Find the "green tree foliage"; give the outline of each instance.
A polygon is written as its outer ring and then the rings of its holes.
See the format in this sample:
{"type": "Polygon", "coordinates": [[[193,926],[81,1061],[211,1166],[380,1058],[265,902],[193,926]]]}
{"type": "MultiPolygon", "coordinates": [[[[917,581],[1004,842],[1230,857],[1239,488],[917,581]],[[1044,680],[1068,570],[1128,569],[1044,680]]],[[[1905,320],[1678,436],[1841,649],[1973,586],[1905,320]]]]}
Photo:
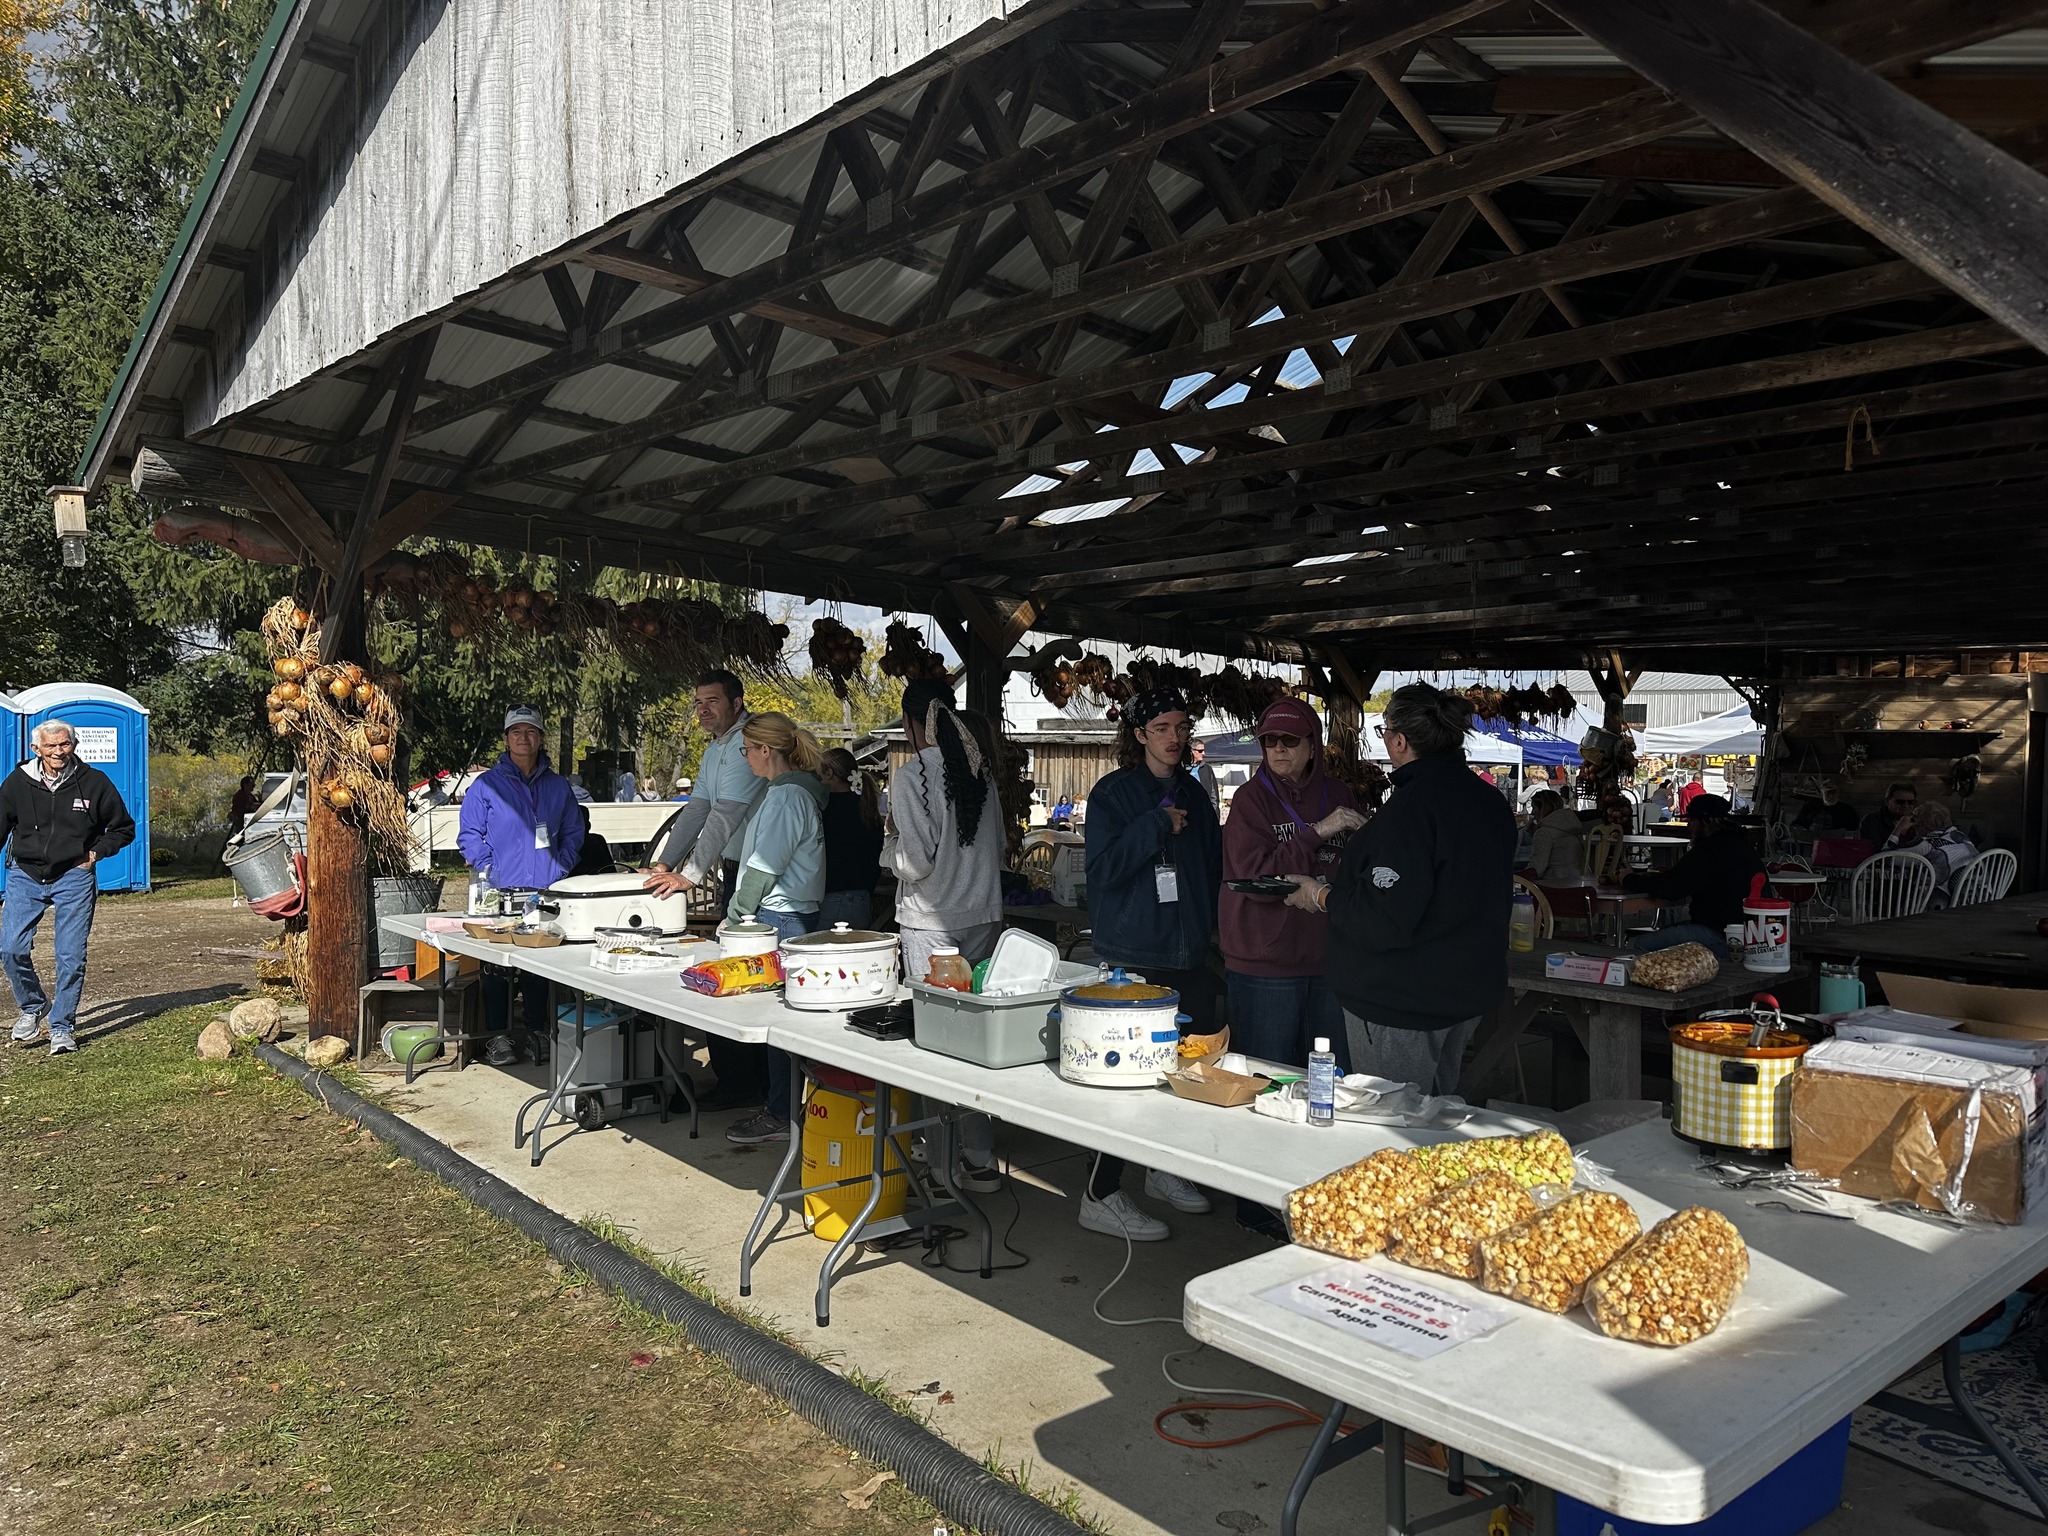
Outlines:
{"type": "Polygon", "coordinates": [[[58,678],[86,678],[140,690],[172,670],[186,651],[177,628],[144,611],[132,595],[138,566],[153,564],[142,516],[121,498],[96,523],[91,559],[84,570],[62,570],[45,488],[68,480],[270,11],[270,0],[77,0],[57,10],[49,52],[20,79],[28,95],[12,116],[0,166],[0,680],[15,687],[58,678]]]}

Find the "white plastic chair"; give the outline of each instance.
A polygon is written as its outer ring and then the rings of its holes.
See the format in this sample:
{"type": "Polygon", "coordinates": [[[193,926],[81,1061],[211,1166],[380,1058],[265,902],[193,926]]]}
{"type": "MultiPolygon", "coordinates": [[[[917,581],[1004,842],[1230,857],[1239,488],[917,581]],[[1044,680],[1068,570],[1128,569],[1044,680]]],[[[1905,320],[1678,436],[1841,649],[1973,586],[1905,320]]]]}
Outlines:
{"type": "Polygon", "coordinates": [[[2017,858],[2012,851],[1993,848],[1978,855],[1957,872],[1952,882],[1949,907],[1959,907],[2001,900],[2007,893],[2016,878],[2017,858]]]}
{"type": "Polygon", "coordinates": [[[1937,878],[1933,864],[1922,855],[1903,851],[1892,851],[1875,855],[1856,868],[1851,880],[1849,922],[1862,923],[1920,914],[1928,908],[1937,878]]]}

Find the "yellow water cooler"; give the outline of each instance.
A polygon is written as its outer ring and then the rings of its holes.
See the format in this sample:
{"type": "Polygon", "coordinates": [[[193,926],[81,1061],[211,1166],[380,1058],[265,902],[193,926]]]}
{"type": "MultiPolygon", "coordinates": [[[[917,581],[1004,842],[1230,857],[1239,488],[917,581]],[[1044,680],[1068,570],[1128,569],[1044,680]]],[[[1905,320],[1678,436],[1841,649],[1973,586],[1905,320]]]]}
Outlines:
{"type": "MultiPolygon", "coordinates": [[[[872,1185],[866,1179],[873,1171],[873,1111],[855,1093],[873,1097],[875,1086],[870,1079],[819,1065],[812,1068],[818,1083],[806,1105],[801,1147],[802,1183],[807,1186],[843,1179],[861,1179],[858,1183],[803,1196],[805,1226],[818,1238],[836,1242],[865,1206],[872,1185]]],[[[907,1201],[907,1179],[899,1169],[908,1156],[907,1137],[891,1136],[893,1153],[872,1220],[903,1214],[907,1201]]],[[[909,1094],[891,1089],[891,1124],[907,1121],[911,1113],[909,1094]]]]}

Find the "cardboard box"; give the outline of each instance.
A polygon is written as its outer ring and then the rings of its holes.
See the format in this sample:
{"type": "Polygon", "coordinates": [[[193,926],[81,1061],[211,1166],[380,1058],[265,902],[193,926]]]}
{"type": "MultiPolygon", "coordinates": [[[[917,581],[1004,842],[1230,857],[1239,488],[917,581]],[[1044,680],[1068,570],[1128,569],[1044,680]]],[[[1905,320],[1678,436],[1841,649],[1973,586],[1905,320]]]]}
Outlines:
{"type": "Polygon", "coordinates": [[[1566,980],[1621,987],[1629,985],[1635,956],[1608,957],[1562,952],[1549,954],[1545,959],[1545,977],[1554,980],[1566,980]]]}
{"type": "Polygon", "coordinates": [[[451,978],[480,972],[481,962],[471,956],[446,954],[436,947],[422,940],[416,940],[413,979],[419,981],[435,979],[444,960],[452,965],[451,978]]]}
{"type": "Polygon", "coordinates": [[[1960,1020],[1965,1032],[1993,1038],[2048,1040],[2048,991],[1987,985],[1958,983],[1918,976],[1897,975],[1880,971],[1876,974],[1890,1004],[1910,1012],[1960,1020]]]}
{"type": "Polygon", "coordinates": [[[1972,1087],[1968,1079],[1990,1080],[1996,1073],[2024,1079],[2024,1073],[1954,1059],[1954,1082],[1881,1075],[1811,1063],[1819,1047],[1791,1080],[1792,1167],[1834,1180],[1844,1193],[1875,1200],[1906,1199],[1934,1211],[1948,1208],[1943,1196],[1961,1170],[1960,1198],[1982,1215],[2008,1224],[2022,1220],[2031,1189],[2044,1171],[2039,1121],[2030,1122],[2023,1092],[1972,1087]]]}

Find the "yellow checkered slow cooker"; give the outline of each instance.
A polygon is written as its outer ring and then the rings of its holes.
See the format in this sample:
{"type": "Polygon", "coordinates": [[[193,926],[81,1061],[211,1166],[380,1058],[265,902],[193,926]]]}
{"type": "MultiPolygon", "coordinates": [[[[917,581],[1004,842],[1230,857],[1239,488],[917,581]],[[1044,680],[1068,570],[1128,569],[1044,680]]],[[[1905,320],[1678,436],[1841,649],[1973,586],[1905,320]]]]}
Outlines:
{"type": "Polygon", "coordinates": [[[1790,1078],[1810,1044],[1802,1036],[1780,1028],[1769,1031],[1760,1045],[1750,1045],[1754,1022],[1747,1019],[1693,1022],[1670,1028],[1675,1096],[1672,1128],[1679,1136],[1711,1146],[1748,1151],[1784,1151],[1791,1146],[1790,1078]]]}

